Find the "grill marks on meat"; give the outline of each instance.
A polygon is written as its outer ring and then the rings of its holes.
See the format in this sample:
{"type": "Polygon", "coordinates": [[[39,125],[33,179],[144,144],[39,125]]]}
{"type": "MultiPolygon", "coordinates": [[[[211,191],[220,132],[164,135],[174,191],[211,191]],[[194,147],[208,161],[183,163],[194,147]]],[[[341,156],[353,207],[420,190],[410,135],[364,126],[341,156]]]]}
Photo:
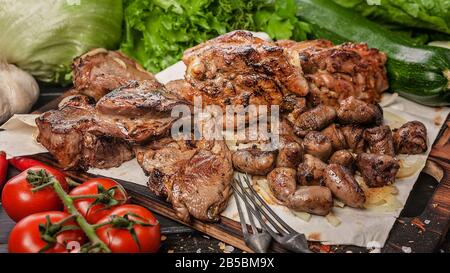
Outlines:
{"type": "Polygon", "coordinates": [[[380,187],[394,183],[396,175],[400,167],[398,161],[393,156],[387,155],[361,153],[357,156],[356,160],[356,164],[358,169],[362,175],[366,184],[370,187],[380,187]]]}
{"type": "Polygon", "coordinates": [[[381,107],[377,104],[370,104],[363,101],[359,100],[352,96],[348,98],[341,101],[339,107],[337,111],[337,115],[338,119],[341,124],[355,124],[368,125],[373,124],[380,125],[383,120],[383,111],[381,107]]]}
{"type": "Polygon", "coordinates": [[[250,32],[242,31],[234,31],[205,42],[185,51],[183,61],[187,67],[185,79],[193,87],[189,89],[181,89],[180,94],[187,100],[192,102],[195,95],[202,96],[204,103],[218,105],[223,107],[227,105],[245,105],[252,104],[257,105],[280,104],[284,94],[292,93],[301,96],[306,96],[309,88],[298,63],[294,63],[290,55],[285,52],[283,48],[273,43],[254,37],[250,32]]]}
{"type": "Polygon", "coordinates": [[[73,81],[75,88],[83,94],[93,97],[96,101],[111,91],[125,84],[131,80],[150,80],[155,81],[154,75],[146,71],[138,64],[133,60],[118,51],[108,51],[104,49],[95,49],[74,59],[72,66],[73,74],[73,81]]]}
{"type": "Polygon", "coordinates": [[[406,123],[399,128],[394,130],[393,136],[396,152],[402,154],[418,154],[423,153],[427,151],[427,132],[426,128],[422,122],[416,121],[412,121],[406,123]]]}
{"type": "Polygon", "coordinates": [[[233,171],[230,152],[223,141],[174,141],[167,138],[137,149],[136,156],[140,165],[149,176],[149,188],[158,195],[167,197],[168,201],[172,203],[178,217],[184,221],[190,221],[190,215],[204,221],[218,221],[220,213],[225,207],[229,197],[233,171]]]}
{"type": "Polygon", "coordinates": [[[393,136],[389,126],[385,125],[380,126],[371,128],[365,130],[364,134],[364,138],[368,145],[370,152],[376,154],[385,154],[395,156],[395,152],[394,145],[393,136]]]}
{"type": "Polygon", "coordinates": [[[90,167],[104,168],[117,167],[134,156],[130,145],[120,139],[104,135],[95,135],[88,130],[99,126],[95,118],[95,111],[94,106],[87,97],[79,95],[72,97],[65,102],[59,110],[53,110],[46,112],[35,120],[40,131],[39,132],[37,139],[56,159],[65,169],[74,169],[79,168],[86,169],[90,167]]]}
{"type": "Polygon", "coordinates": [[[323,104],[332,105],[337,105],[340,100],[352,96],[367,102],[378,102],[383,91],[387,90],[388,86],[387,76],[385,66],[386,60],[386,55],[376,49],[371,49],[365,44],[359,44],[345,43],[341,45],[335,46],[329,41],[323,40],[318,40],[299,42],[284,40],[286,41],[278,41],[277,45],[286,48],[293,55],[297,55],[301,66],[307,80],[310,84],[310,91],[309,98],[313,105],[323,104]]]}

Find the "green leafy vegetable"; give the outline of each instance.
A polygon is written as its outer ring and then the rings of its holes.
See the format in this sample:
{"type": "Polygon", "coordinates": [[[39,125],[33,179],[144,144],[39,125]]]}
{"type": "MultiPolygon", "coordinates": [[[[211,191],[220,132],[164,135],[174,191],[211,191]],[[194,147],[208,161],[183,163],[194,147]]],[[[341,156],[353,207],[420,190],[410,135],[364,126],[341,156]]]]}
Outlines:
{"type": "Polygon", "coordinates": [[[382,22],[400,24],[409,27],[428,29],[442,32],[450,34],[450,0],[370,0],[332,0],[335,2],[344,7],[353,9],[365,16],[374,19],[378,22],[382,22]]]}
{"type": "Polygon", "coordinates": [[[201,42],[232,30],[243,29],[267,32],[273,39],[286,39],[290,38],[298,40],[305,40],[309,29],[308,25],[296,18],[296,5],[294,0],[250,0],[246,1],[228,0],[200,0],[196,1],[186,0],[127,0],[125,4],[125,37],[121,45],[121,50],[136,59],[147,69],[153,72],[157,72],[178,61],[181,57],[184,50],[201,42]]]}
{"type": "Polygon", "coordinates": [[[9,0],[0,0],[0,58],[12,63],[29,72],[38,79],[45,82],[64,83],[70,80],[70,64],[73,58],[80,55],[93,48],[97,47],[114,48],[118,46],[121,36],[123,13],[122,1],[118,0],[42,0],[38,1],[32,0],[13,1],[9,0]]]}

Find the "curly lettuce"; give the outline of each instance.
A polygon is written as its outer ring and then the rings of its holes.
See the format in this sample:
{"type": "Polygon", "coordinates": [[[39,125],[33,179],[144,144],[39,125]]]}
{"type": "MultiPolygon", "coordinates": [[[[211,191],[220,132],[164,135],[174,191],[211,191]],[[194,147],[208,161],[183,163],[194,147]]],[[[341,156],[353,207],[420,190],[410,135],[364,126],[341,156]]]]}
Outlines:
{"type": "Polygon", "coordinates": [[[225,0],[129,0],[125,3],[125,35],[121,45],[121,51],[137,59],[148,71],[157,72],[180,60],[184,50],[206,40],[236,29],[242,29],[267,32],[272,39],[288,39],[305,40],[310,29],[307,24],[301,21],[295,16],[296,10],[295,0],[251,0],[247,1],[225,0]]]}

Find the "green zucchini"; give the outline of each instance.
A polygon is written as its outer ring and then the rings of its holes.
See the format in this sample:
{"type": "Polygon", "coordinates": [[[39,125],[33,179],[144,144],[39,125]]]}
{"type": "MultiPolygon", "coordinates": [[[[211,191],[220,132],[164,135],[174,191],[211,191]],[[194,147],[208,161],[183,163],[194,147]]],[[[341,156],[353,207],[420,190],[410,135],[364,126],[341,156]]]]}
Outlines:
{"type": "Polygon", "coordinates": [[[358,42],[365,42],[371,47],[376,48],[386,53],[388,57],[387,67],[390,86],[390,90],[419,103],[431,106],[441,106],[450,105],[450,50],[443,48],[428,46],[414,46],[410,41],[395,34],[381,26],[367,19],[328,0],[296,0],[298,7],[297,16],[310,24],[313,37],[327,39],[339,44],[347,41],[358,42]]]}

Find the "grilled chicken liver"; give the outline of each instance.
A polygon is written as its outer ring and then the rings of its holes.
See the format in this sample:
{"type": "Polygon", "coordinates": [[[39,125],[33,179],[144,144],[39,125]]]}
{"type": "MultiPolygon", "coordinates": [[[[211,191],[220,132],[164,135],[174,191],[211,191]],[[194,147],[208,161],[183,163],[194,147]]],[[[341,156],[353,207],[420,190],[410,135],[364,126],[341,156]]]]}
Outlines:
{"type": "Polygon", "coordinates": [[[306,186],[315,185],[319,185],[322,183],[324,171],[327,165],[319,159],[309,154],[304,154],[304,161],[298,166],[297,171],[297,180],[300,185],[306,186]]]}
{"type": "Polygon", "coordinates": [[[313,214],[324,216],[330,213],[333,205],[332,193],[327,187],[319,186],[301,186],[291,195],[289,197],[287,203],[287,207],[295,211],[306,212],[313,214]]]}
{"type": "Polygon", "coordinates": [[[352,96],[348,98],[341,101],[338,108],[337,113],[337,118],[341,124],[356,124],[367,125],[374,124],[378,125],[382,123],[383,119],[383,111],[381,107],[377,104],[370,104],[363,101],[359,100],[352,96]]]}
{"type": "Polygon", "coordinates": [[[125,84],[131,80],[148,80],[155,81],[155,77],[150,73],[146,71],[138,64],[133,60],[118,51],[108,51],[104,49],[95,49],[75,59],[72,65],[73,75],[73,82],[76,89],[82,93],[92,97],[96,100],[98,100],[111,91],[125,84]]]}
{"type": "Polygon", "coordinates": [[[356,165],[358,169],[363,177],[366,184],[370,187],[380,187],[394,183],[396,175],[400,167],[398,161],[393,157],[389,155],[376,154],[372,154],[362,153],[357,156],[356,161],[356,165]]]}
{"type": "Polygon", "coordinates": [[[329,188],[335,197],[342,201],[348,206],[358,208],[362,208],[365,202],[365,195],[361,188],[353,176],[348,169],[340,165],[335,164],[331,164],[325,169],[324,176],[324,182],[325,186],[329,188]]]}
{"type": "Polygon", "coordinates": [[[245,173],[252,175],[265,175],[271,171],[274,168],[276,160],[276,152],[266,151],[261,151],[260,149],[252,148],[234,151],[232,155],[232,160],[234,168],[239,171],[245,173]]]}
{"type": "Polygon", "coordinates": [[[418,154],[423,153],[427,151],[427,132],[426,128],[422,122],[416,121],[412,121],[406,123],[399,128],[394,130],[393,136],[395,148],[397,153],[402,154],[418,154]]]}
{"type": "Polygon", "coordinates": [[[386,125],[382,125],[374,128],[366,129],[364,133],[364,138],[368,146],[371,153],[378,154],[385,154],[395,156],[395,152],[393,136],[390,128],[386,125]]]}
{"type": "Polygon", "coordinates": [[[267,181],[270,189],[275,198],[282,202],[286,202],[291,194],[295,193],[296,187],[296,170],[291,168],[281,167],[277,167],[270,172],[267,176],[267,181]]]}
{"type": "Polygon", "coordinates": [[[304,139],[303,142],[304,149],[306,154],[309,154],[314,156],[325,162],[326,161],[327,161],[330,156],[332,152],[332,144],[330,140],[324,135],[319,132],[313,131],[307,134],[304,139]]]}

